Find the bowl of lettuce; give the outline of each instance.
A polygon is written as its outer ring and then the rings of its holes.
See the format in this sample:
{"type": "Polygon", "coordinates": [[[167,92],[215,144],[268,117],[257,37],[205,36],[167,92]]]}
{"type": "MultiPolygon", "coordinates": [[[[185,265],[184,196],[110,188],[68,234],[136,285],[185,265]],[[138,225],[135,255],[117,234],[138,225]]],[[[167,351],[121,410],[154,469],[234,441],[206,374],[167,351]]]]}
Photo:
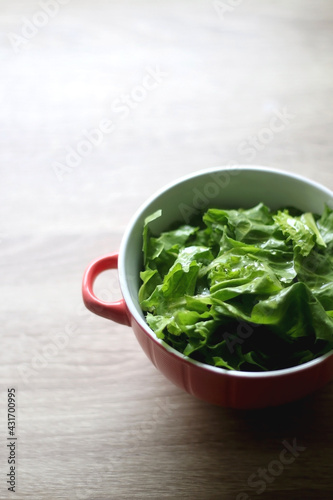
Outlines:
{"type": "Polygon", "coordinates": [[[153,363],[167,378],[189,393],[214,404],[238,408],[256,408],[287,403],[315,391],[333,378],[333,193],[327,188],[301,176],[265,167],[238,166],[204,170],[175,181],[150,198],[135,214],[123,238],[119,253],[98,258],[86,270],[83,287],[83,296],[87,307],[96,313],[132,327],[142,348],[153,363]],[[93,294],[93,281],[102,270],[117,267],[123,299],[115,303],[103,303],[93,294]]]}

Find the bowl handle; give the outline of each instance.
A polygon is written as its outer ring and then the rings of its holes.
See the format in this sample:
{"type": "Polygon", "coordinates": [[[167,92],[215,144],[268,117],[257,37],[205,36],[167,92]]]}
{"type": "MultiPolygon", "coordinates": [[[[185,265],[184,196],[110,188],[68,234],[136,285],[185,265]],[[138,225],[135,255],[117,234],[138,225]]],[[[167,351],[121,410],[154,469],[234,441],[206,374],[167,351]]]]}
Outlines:
{"type": "Polygon", "coordinates": [[[100,300],[95,295],[93,291],[93,285],[96,278],[99,274],[106,270],[118,268],[118,252],[110,255],[106,255],[95,260],[87,267],[84,273],[82,285],[82,295],[85,306],[92,312],[98,315],[124,325],[130,325],[130,316],[124,299],[111,303],[100,300]]]}

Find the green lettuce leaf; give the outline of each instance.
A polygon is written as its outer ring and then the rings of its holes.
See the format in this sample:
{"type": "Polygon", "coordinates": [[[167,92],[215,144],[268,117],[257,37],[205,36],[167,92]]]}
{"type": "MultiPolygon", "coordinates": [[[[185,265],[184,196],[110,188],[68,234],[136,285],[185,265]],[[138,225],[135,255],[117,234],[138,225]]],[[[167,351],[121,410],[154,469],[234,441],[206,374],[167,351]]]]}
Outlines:
{"type": "Polygon", "coordinates": [[[299,252],[303,256],[308,256],[316,244],[321,247],[327,247],[314,220],[313,214],[309,213],[302,214],[301,216],[291,216],[286,208],[285,210],[279,212],[273,217],[275,221],[280,227],[283,233],[286,237],[287,241],[291,240],[293,244],[294,250],[299,252]]]}
{"type": "Polygon", "coordinates": [[[148,324],[158,336],[185,356],[229,370],[259,371],[280,369],[309,361],[333,348],[333,211],[326,207],[321,217],[292,208],[285,208],[274,212],[261,203],[249,209],[227,210],[212,208],[203,213],[200,221],[176,227],[157,235],[150,232],[150,225],[162,212],[158,211],[146,219],[143,231],[143,252],[144,268],[140,275],[142,283],[139,292],[139,300],[148,324]]]}

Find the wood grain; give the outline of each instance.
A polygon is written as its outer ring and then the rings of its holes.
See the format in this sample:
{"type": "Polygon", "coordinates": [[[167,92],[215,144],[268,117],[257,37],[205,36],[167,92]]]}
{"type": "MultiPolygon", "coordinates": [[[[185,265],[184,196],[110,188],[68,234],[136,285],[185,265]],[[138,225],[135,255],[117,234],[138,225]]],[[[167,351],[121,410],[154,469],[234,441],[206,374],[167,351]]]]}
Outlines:
{"type": "MultiPolygon", "coordinates": [[[[147,360],[130,329],[94,316],[83,308],[80,288],[84,267],[97,256],[118,250],[124,229],[137,207],[159,188],[182,175],[204,168],[232,163],[246,163],[272,166],[304,175],[333,188],[332,152],[333,12],[330,0],[284,0],[224,2],[229,8],[219,16],[213,1],[183,0],[176,2],[140,0],[48,2],[50,15],[36,0],[0,1],[2,42],[0,165],[1,215],[0,240],[1,269],[0,460],[0,498],[44,500],[71,499],[228,499],[256,498],[258,488],[249,487],[249,478],[278,459],[286,441],[306,448],[282,472],[266,481],[262,499],[327,499],[332,497],[333,431],[333,398],[332,383],[308,399],[282,408],[251,412],[242,412],[210,406],[189,396],[170,384],[147,360]],[[8,386],[17,388],[18,475],[15,495],[7,490],[6,397],[8,386]],[[95,135],[101,124],[112,122],[112,130],[95,135]],[[88,135],[96,144],[81,147],[88,135]],[[279,119],[279,131],[272,131],[272,121],[279,119]]],[[[116,274],[110,272],[98,279],[97,292],[109,301],[120,297],[116,274]]]]}

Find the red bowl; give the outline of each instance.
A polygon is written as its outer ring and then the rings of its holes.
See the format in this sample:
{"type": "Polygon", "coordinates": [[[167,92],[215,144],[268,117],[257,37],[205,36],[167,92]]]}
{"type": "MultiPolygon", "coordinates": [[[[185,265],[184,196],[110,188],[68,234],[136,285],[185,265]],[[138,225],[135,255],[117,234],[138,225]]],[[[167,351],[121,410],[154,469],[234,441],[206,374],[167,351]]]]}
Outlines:
{"type": "Polygon", "coordinates": [[[283,404],[303,397],[322,387],[333,378],[333,353],[331,352],[299,366],[267,372],[250,372],[230,371],[193,360],[180,353],[158,338],[146,323],[145,318],[138,301],[138,290],[140,286],[139,274],[142,269],[142,231],[145,218],[158,209],[162,209],[162,216],[151,223],[152,230],[158,234],[174,222],[187,223],[191,216],[210,207],[233,208],[250,207],[260,202],[264,203],[272,209],[293,205],[303,211],[321,213],[326,205],[333,206],[333,193],[325,187],[303,177],[264,167],[239,166],[231,168],[222,168],[200,171],[176,181],[160,191],[146,202],[135,214],[124,235],[119,252],[119,259],[117,253],[98,258],[88,266],[84,274],[82,287],[83,299],[86,307],[94,313],[122,324],[131,326],[143,350],[155,366],[174,384],[191,394],[213,404],[242,409],[258,408],[283,404]],[[123,298],[117,302],[110,303],[102,301],[95,296],[92,285],[99,274],[108,269],[118,269],[120,285],[123,298]]]}

